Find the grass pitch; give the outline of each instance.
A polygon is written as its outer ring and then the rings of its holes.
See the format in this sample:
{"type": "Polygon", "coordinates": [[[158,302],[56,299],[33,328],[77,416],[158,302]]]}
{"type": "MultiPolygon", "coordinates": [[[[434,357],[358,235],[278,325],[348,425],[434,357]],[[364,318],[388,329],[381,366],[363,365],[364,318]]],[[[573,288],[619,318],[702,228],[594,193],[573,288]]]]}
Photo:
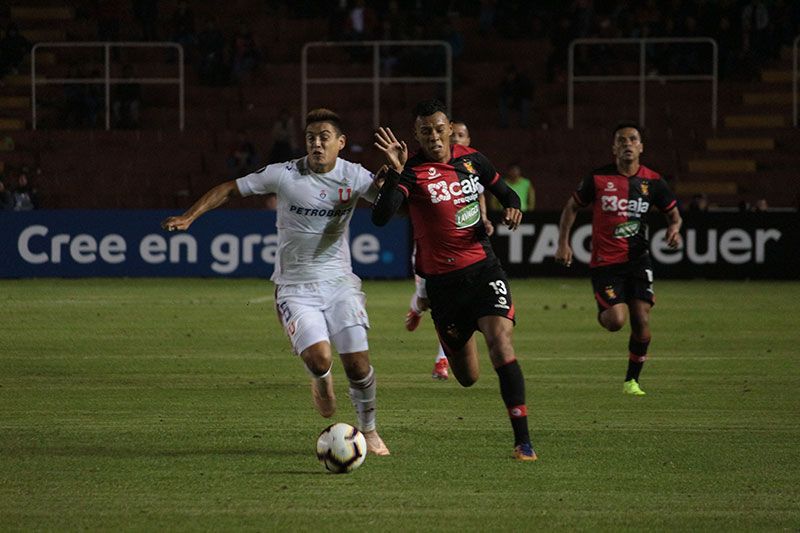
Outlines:
{"type": "MultiPolygon", "coordinates": [[[[797,530],[800,526],[800,356],[798,345],[799,283],[657,281],[658,304],[652,314],[653,343],[641,382],[647,397],[623,397],[628,330],[612,334],[598,327],[588,280],[511,280],[519,320],[514,341],[526,377],[531,428],[540,461],[525,465],[511,460],[512,436],[493,372],[482,345],[482,378],[471,388],[430,380],[435,343],[429,317],[414,334],[402,327],[413,282],[365,282],[371,324],[371,357],[378,373],[379,426],[393,456],[368,459],[351,475],[328,475],[313,455],[317,433],[328,424],[312,408],[307,376],[276,323],[269,282],[254,280],[3,280],[0,287],[0,530],[177,530],[344,531],[719,530],[797,530]]],[[[340,409],[333,420],[355,423],[340,363],[334,367],[340,409]]]]}

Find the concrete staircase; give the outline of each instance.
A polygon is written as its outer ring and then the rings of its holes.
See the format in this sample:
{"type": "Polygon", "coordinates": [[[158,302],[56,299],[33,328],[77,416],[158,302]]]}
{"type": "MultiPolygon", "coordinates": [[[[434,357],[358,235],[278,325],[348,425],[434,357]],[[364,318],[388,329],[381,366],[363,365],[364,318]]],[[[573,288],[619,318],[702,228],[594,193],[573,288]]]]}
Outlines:
{"type": "Polygon", "coordinates": [[[798,137],[792,128],[791,64],[788,60],[790,49],[777,67],[762,71],[760,78],[741,91],[739,103],[723,114],[720,129],[704,138],[704,151],[696,154],[687,161],[688,175],[676,187],[679,194],[687,196],[704,192],[714,201],[729,205],[740,200],[751,201],[766,196],[776,181],[791,184],[792,190],[786,190],[782,199],[791,205],[799,194],[795,174],[800,165],[800,145],[796,144],[798,137]]]}
{"type": "MultiPolygon", "coordinates": [[[[31,112],[30,55],[21,66],[18,73],[6,76],[0,86],[0,173],[11,165],[18,166],[35,163],[37,155],[26,151],[25,144],[16,141],[22,133],[29,128],[31,112]]],[[[66,29],[75,18],[74,8],[60,4],[41,3],[34,5],[17,5],[9,7],[7,12],[8,20],[17,23],[21,33],[33,44],[44,41],[63,41],[66,37],[66,29]]],[[[40,53],[36,56],[40,65],[52,65],[55,59],[52,54],[40,53]]]]}

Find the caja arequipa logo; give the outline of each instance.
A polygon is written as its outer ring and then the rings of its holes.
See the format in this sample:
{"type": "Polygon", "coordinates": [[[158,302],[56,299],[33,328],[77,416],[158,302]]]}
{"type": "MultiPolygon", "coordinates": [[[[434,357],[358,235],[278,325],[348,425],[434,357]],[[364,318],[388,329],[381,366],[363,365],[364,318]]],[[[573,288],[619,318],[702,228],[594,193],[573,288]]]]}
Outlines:
{"type": "Polygon", "coordinates": [[[431,202],[434,204],[440,203],[440,202],[452,199],[447,186],[447,182],[443,181],[435,183],[431,183],[427,185],[428,190],[431,196],[431,202]]]}
{"type": "Polygon", "coordinates": [[[434,204],[449,200],[454,197],[458,197],[471,194],[478,192],[478,186],[479,178],[476,176],[469,176],[471,177],[449,183],[445,181],[441,181],[427,184],[428,190],[431,196],[431,202],[434,204]]]}
{"type": "Polygon", "coordinates": [[[619,198],[616,196],[611,196],[603,195],[601,198],[601,208],[603,211],[610,212],[616,211],[637,214],[642,214],[647,213],[650,207],[650,203],[640,198],[633,199],[619,198]]]}

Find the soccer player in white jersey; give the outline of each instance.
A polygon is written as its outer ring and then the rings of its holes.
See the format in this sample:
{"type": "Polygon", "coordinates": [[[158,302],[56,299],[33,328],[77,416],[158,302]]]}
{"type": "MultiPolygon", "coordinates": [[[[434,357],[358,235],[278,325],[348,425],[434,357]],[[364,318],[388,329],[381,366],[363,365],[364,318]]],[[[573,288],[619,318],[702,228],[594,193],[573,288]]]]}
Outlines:
{"type": "MultiPolygon", "coordinates": [[[[425,279],[415,274],[415,291],[411,298],[409,309],[406,315],[405,322],[406,330],[411,331],[416,330],[420,323],[423,313],[430,308],[429,302],[425,285],[425,279]]],[[[449,376],[449,365],[448,360],[440,343],[438,343],[438,349],[431,376],[435,380],[447,380],[449,376]]],[[[451,139],[452,143],[470,147],[471,139],[468,128],[465,122],[458,120],[451,121],[453,132],[451,139]]],[[[487,208],[482,186],[478,184],[480,188],[479,203],[481,216],[489,236],[493,234],[494,226],[487,216],[487,208]]]]}
{"type": "Polygon", "coordinates": [[[257,172],[219,185],[209,191],[181,216],[167,218],[161,226],[170,231],[185,230],[202,214],[223,204],[231,197],[276,193],[277,197],[278,250],[272,279],[276,285],[275,300],[278,315],[295,352],[300,356],[312,378],[312,394],[317,411],[326,419],[334,414],[336,405],[332,375],[332,342],[337,349],[350,385],[350,398],[355,408],[360,429],[365,435],[369,452],[378,455],[389,455],[389,451],[376,430],[376,388],[375,373],[369,359],[367,333],[369,323],[360,279],[352,272],[348,227],[358,198],[374,201],[378,190],[373,182],[374,176],[360,165],[337,157],[346,143],[338,114],[326,109],[315,109],[306,116],[305,140],[307,156],[296,160],[270,165],[257,172]]]}

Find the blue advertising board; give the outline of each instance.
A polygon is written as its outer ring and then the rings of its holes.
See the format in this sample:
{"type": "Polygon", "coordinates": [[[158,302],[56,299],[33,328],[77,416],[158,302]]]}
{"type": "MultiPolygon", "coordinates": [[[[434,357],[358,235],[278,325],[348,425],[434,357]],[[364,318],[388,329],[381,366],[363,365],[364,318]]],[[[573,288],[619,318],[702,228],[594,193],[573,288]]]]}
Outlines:
{"type": "MultiPolygon", "coordinates": [[[[273,271],[277,247],[276,212],[264,210],[215,210],[198,219],[187,232],[165,232],[159,227],[160,220],[180,212],[160,210],[42,210],[26,212],[0,212],[0,278],[41,277],[163,277],[186,276],[269,277],[273,271]]],[[[349,226],[353,271],[362,278],[402,278],[410,275],[409,225],[407,219],[396,219],[383,228],[371,224],[369,209],[357,209],[349,226]]]]}

